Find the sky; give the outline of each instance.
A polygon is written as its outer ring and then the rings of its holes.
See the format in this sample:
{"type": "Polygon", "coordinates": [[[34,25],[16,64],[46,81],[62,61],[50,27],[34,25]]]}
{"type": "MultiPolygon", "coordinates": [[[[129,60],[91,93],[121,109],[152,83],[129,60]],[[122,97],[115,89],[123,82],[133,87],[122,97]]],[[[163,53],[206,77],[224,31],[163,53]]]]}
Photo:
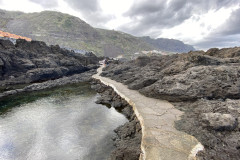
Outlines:
{"type": "Polygon", "coordinates": [[[80,18],[94,27],[122,31],[137,36],[149,36],[153,38],[170,38],[180,40],[187,44],[193,45],[197,49],[207,50],[209,48],[219,47],[217,48],[240,46],[240,0],[0,0],[0,8],[2,9],[14,11],[22,11],[27,13],[34,12],[38,12],[46,10],[52,10],[70,14],[80,18]]]}

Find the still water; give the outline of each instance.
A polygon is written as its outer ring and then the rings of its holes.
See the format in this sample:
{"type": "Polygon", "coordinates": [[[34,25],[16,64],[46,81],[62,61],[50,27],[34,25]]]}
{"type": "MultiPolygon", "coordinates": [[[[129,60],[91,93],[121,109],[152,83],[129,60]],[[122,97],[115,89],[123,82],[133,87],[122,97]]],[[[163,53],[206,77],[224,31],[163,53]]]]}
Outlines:
{"type": "Polygon", "coordinates": [[[113,148],[113,144],[111,137],[114,135],[113,130],[120,125],[125,123],[127,120],[124,116],[112,108],[108,108],[105,106],[93,103],[98,95],[92,90],[90,88],[89,84],[77,84],[45,91],[37,92],[29,94],[10,97],[0,101],[0,160],[103,160],[108,158],[113,148]]]}

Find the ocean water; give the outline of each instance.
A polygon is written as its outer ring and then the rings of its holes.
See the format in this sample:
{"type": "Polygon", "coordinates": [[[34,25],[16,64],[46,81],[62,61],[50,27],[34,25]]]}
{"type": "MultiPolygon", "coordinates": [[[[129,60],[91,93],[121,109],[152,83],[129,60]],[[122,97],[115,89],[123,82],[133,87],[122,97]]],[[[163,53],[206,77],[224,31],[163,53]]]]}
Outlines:
{"type": "Polygon", "coordinates": [[[114,134],[113,130],[120,125],[124,124],[127,120],[124,116],[113,108],[107,108],[106,106],[97,104],[94,103],[98,95],[92,90],[90,88],[89,84],[77,84],[44,91],[11,97],[1,101],[0,104],[1,111],[0,120],[0,160],[103,160],[108,158],[114,147],[111,138],[114,134]]]}

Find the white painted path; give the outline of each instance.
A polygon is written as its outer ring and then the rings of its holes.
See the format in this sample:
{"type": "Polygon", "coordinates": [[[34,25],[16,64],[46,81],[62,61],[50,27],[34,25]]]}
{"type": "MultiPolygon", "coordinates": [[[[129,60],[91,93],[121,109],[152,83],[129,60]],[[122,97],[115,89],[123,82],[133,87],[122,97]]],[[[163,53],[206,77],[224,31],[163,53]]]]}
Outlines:
{"type": "Polygon", "coordinates": [[[93,75],[93,78],[98,79],[106,85],[110,86],[123,98],[132,106],[135,113],[139,120],[142,127],[142,140],[141,147],[142,153],[140,159],[143,160],[195,160],[197,152],[203,149],[203,146],[198,142],[196,138],[183,132],[179,131],[174,128],[174,121],[179,120],[183,113],[177,109],[169,102],[157,99],[146,97],[142,95],[137,91],[128,89],[127,86],[115,81],[105,77],[101,77],[100,74],[102,71],[103,65],[98,70],[97,74],[93,75]]]}

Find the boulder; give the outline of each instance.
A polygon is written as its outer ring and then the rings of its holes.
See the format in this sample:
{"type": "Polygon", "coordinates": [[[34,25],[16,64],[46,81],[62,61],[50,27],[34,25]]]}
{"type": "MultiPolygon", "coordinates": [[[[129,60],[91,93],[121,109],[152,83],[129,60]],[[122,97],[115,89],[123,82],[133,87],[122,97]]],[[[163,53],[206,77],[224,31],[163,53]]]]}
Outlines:
{"type": "Polygon", "coordinates": [[[148,96],[171,101],[179,101],[194,100],[200,98],[218,99],[220,98],[224,99],[229,98],[238,98],[240,94],[240,84],[239,80],[240,75],[238,66],[226,66],[222,65],[220,66],[198,66],[190,68],[184,72],[182,72],[176,75],[170,76],[166,76],[149,86],[141,88],[140,92],[148,96]]]}
{"type": "Polygon", "coordinates": [[[235,119],[231,114],[227,114],[215,113],[209,112],[211,113],[203,113],[202,116],[202,120],[205,124],[206,126],[218,131],[231,131],[235,129],[238,125],[238,121],[236,117],[235,119]]]}
{"type": "Polygon", "coordinates": [[[3,49],[10,49],[15,47],[13,43],[9,40],[6,40],[0,39],[0,48],[3,49]]]}
{"type": "Polygon", "coordinates": [[[114,108],[118,108],[122,107],[122,104],[121,99],[116,99],[118,100],[113,101],[112,105],[114,108]]]}
{"type": "Polygon", "coordinates": [[[136,65],[141,67],[145,66],[150,62],[150,58],[146,56],[140,56],[142,57],[138,57],[135,61],[135,63],[136,65]]]}

